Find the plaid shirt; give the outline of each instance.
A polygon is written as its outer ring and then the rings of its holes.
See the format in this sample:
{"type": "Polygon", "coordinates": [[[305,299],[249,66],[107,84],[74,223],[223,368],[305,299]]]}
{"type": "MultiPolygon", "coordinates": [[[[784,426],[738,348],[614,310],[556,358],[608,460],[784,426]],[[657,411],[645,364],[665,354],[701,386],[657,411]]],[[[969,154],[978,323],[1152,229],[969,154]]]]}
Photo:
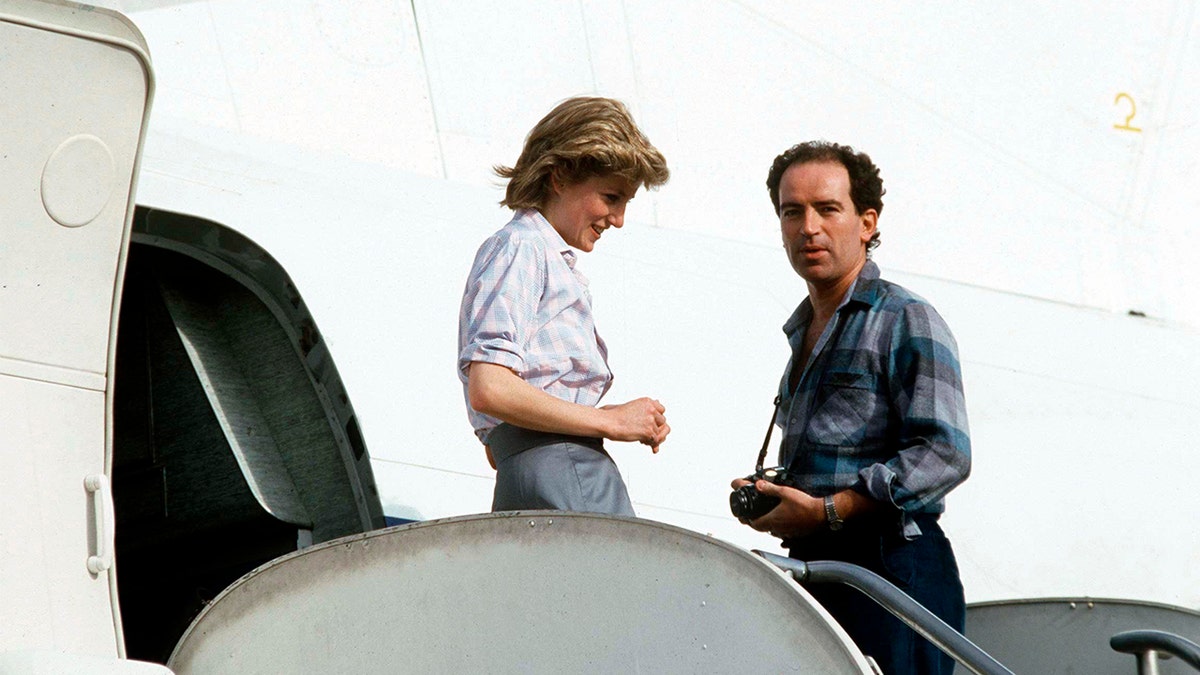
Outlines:
{"type": "Polygon", "coordinates": [[[803,491],[819,497],[851,487],[901,510],[900,529],[909,540],[921,534],[911,514],[944,512],[944,495],[968,477],[970,470],[970,445],[960,369],[955,340],[943,320],[927,302],[897,285],[879,278],[879,268],[869,260],[820,337],[794,391],[789,391],[789,375],[813,315],[810,299],[805,299],[783,327],[794,352],[779,388],[782,399],[775,422],[785,430],[779,457],[803,491]]]}
{"type": "Polygon", "coordinates": [[[481,244],[469,274],[460,309],[458,343],[458,371],[467,401],[468,417],[478,437],[485,443],[489,432],[502,421],[472,410],[467,395],[467,372],[473,360],[509,367],[528,383],[560,399],[594,407],[611,386],[612,374],[607,363],[607,349],[595,328],[587,279],[575,269],[576,256],[553,226],[536,210],[518,210],[511,221],[481,244]]]}

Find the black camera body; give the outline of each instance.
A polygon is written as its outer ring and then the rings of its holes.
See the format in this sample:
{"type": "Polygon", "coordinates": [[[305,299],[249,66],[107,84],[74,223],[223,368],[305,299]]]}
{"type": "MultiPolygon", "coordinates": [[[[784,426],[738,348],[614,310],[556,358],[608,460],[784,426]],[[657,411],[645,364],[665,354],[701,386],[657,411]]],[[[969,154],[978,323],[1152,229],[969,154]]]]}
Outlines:
{"type": "Polygon", "coordinates": [[[755,487],[755,481],[763,480],[773,484],[789,487],[797,487],[785,468],[781,466],[759,470],[744,479],[751,482],[735,490],[730,494],[730,508],[733,515],[742,521],[754,520],[773,510],[780,502],[779,498],[759,492],[755,487]]]}

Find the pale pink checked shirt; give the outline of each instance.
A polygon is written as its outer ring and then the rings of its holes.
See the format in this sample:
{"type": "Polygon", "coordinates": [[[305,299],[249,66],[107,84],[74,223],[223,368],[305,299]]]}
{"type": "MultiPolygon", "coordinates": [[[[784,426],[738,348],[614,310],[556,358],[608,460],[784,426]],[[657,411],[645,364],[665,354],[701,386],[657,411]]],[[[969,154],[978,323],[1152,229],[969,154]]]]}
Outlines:
{"type": "Polygon", "coordinates": [[[485,444],[490,431],[502,421],[472,410],[467,395],[467,370],[473,360],[507,366],[528,383],[560,399],[594,407],[610,387],[613,375],[607,364],[607,349],[595,328],[587,279],[574,268],[577,255],[547,220],[536,210],[517,210],[511,221],[481,244],[469,274],[460,308],[458,346],[458,372],[467,402],[468,417],[478,437],[485,444]]]}

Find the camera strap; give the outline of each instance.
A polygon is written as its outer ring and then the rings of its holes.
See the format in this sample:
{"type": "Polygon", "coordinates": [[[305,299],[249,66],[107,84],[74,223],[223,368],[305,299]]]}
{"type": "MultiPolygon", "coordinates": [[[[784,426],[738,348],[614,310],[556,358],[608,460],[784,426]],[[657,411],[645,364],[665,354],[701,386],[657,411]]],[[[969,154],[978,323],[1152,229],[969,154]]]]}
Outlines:
{"type": "Polygon", "coordinates": [[[764,462],[766,457],[774,425],[782,399],[781,395],[777,395],[774,400],[774,407],[771,418],[763,444],[756,463],[756,473],[762,473],[764,462]]]}

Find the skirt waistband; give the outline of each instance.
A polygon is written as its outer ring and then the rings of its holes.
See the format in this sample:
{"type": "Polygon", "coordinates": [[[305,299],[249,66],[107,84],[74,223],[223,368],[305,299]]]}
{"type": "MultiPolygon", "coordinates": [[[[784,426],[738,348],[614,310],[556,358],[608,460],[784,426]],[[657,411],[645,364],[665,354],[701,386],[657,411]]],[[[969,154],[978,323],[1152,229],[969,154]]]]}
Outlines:
{"type": "Polygon", "coordinates": [[[559,443],[571,443],[591,448],[604,453],[603,439],[597,438],[532,430],[507,423],[501,423],[489,433],[486,443],[490,448],[496,463],[532,448],[559,443]]]}

